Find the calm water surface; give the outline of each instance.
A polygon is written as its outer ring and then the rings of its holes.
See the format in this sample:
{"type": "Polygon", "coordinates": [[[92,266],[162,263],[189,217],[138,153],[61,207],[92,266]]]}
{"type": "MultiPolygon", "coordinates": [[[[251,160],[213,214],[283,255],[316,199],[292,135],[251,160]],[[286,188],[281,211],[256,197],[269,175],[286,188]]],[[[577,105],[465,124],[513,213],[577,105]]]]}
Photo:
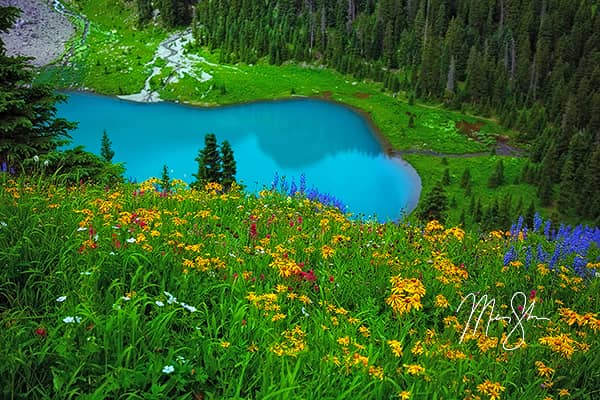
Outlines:
{"type": "Polygon", "coordinates": [[[115,155],[113,161],[125,163],[127,177],[141,181],[153,176],[160,177],[163,165],[168,165],[171,177],[191,182],[197,169],[195,158],[203,146],[205,133],[215,133],[219,143],[226,139],[231,143],[237,164],[237,180],[247,186],[248,190],[257,191],[270,186],[276,172],[298,183],[301,174],[305,174],[308,186],[333,194],[348,206],[348,211],[356,215],[375,216],[382,221],[399,219],[403,210],[413,210],[420,192],[420,180],[414,169],[401,160],[389,158],[384,154],[372,128],[362,116],[349,108],[329,102],[313,99],[298,99],[255,103],[215,108],[201,108],[169,103],[148,104],[132,103],[114,98],[81,93],[68,93],[68,102],[58,106],[58,115],[80,123],[72,133],[74,144],[85,146],[87,150],[99,154],[103,129],[108,132],[115,155]]]}

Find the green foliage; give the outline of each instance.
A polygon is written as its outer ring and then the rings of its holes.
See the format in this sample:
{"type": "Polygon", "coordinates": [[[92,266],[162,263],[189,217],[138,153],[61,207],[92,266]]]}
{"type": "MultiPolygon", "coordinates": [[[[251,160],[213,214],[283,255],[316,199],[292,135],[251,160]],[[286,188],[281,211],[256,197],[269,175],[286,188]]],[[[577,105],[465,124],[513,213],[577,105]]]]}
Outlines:
{"type": "Polygon", "coordinates": [[[49,154],[44,162],[47,161],[46,174],[55,176],[58,179],[67,183],[76,184],[83,182],[103,184],[111,186],[123,182],[123,176],[125,169],[121,163],[113,164],[94,154],[84,150],[83,146],[77,146],[75,148],[63,151],[56,151],[49,154]]]}
{"type": "Polygon", "coordinates": [[[469,168],[465,168],[462,177],[461,175],[460,187],[462,188],[466,188],[470,186],[471,184],[471,173],[469,168]]]}
{"type": "MultiPolygon", "coordinates": [[[[11,167],[21,170],[25,160],[35,157],[40,157],[53,151],[66,141],[68,137],[68,130],[72,129],[75,125],[61,118],[56,118],[56,103],[64,100],[65,96],[56,94],[53,88],[47,85],[32,84],[34,72],[26,57],[6,57],[4,42],[0,40],[0,163],[6,163],[11,167]]],[[[14,23],[19,13],[14,7],[0,7],[0,32],[6,32],[14,23]]]]}
{"type": "Polygon", "coordinates": [[[171,180],[169,174],[167,165],[163,165],[160,184],[161,184],[161,188],[164,193],[168,194],[171,190],[171,180]]]}
{"type": "Polygon", "coordinates": [[[226,140],[221,144],[220,149],[217,145],[217,140],[215,134],[205,134],[205,147],[199,151],[199,156],[195,159],[198,163],[198,172],[194,175],[197,180],[191,186],[197,189],[203,188],[208,183],[213,182],[221,184],[226,192],[229,190],[235,181],[235,175],[237,171],[233,150],[229,142],[226,140]]]}
{"type": "Polygon", "coordinates": [[[221,179],[221,183],[225,191],[229,191],[232,185],[235,181],[235,176],[237,171],[236,164],[234,157],[233,149],[227,140],[224,140],[221,146],[221,156],[222,164],[221,179]]]}
{"type": "Polygon", "coordinates": [[[502,160],[499,160],[496,164],[495,170],[488,180],[488,187],[491,188],[496,188],[504,184],[505,180],[504,173],[504,164],[502,160]]]}
{"type": "Polygon", "coordinates": [[[103,132],[101,143],[101,149],[100,153],[102,158],[106,161],[110,163],[114,157],[115,153],[112,149],[112,142],[111,142],[107,133],[105,129],[103,132]]]}
{"type": "Polygon", "coordinates": [[[441,181],[444,186],[446,186],[450,184],[451,182],[451,180],[449,168],[445,168],[444,171],[441,181]]]}
{"type": "Polygon", "coordinates": [[[422,203],[419,208],[418,217],[423,221],[436,220],[441,221],[445,221],[447,208],[448,208],[448,198],[442,181],[438,181],[434,187],[425,196],[422,203]]]}
{"type": "MultiPolygon", "coordinates": [[[[592,399],[600,384],[599,341],[596,330],[600,279],[578,279],[570,259],[560,260],[564,267],[553,273],[545,261],[525,267],[527,250],[540,248],[551,254],[557,245],[532,228],[524,235],[480,232],[428,223],[383,224],[348,219],[336,211],[304,199],[266,191],[257,197],[233,190],[226,194],[175,186],[170,197],[152,190],[159,180],[107,188],[102,185],[59,185],[55,181],[0,175],[0,312],[3,324],[0,333],[0,363],[0,398],[23,394],[36,398],[303,398],[345,398],[376,399],[397,398],[402,391],[414,398],[451,398],[484,395],[484,383],[500,385],[502,398],[543,398],[567,390],[573,398],[592,399]],[[519,344],[520,334],[502,342],[515,325],[491,320],[487,332],[461,339],[465,327],[475,327],[476,318],[469,320],[471,300],[459,307],[469,292],[495,300],[494,317],[508,316],[514,293],[522,293],[530,314],[547,320],[522,319],[526,345],[508,352],[503,347],[519,344]],[[553,388],[543,387],[539,362],[553,370],[553,388]],[[405,312],[399,304],[411,305],[405,312]]],[[[585,256],[592,260],[599,256],[593,245],[585,256]]],[[[478,326],[489,322],[486,315],[478,326]]]]}

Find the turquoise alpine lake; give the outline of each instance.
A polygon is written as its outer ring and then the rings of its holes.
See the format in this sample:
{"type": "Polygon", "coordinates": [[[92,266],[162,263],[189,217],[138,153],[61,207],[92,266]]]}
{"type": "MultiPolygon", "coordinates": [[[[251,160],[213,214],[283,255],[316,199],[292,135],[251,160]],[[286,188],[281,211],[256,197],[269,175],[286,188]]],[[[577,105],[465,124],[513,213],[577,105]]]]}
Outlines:
{"type": "Polygon", "coordinates": [[[401,159],[389,157],[385,154],[373,128],[361,114],[340,104],[311,98],[293,98],[288,100],[268,101],[210,108],[204,108],[172,103],[137,103],[85,93],[69,92],[67,102],[58,105],[58,116],[78,122],[78,127],[72,133],[73,145],[82,145],[89,151],[99,154],[102,134],[106,129],[115,153],[114,162],[125,162],[127,178],[139,181],[161,176],[163,165],[167,165],[170,177],[192,182],[197,169],[196,157],[203,146],[205,133],[215,133],[218,142],[229,141],[233,149],[238,171],[236,177],[249,191],[256,192],[270,187],[276,173],[290,184],[300,185],[300,175],[305,175],[308,189],[315,187],[319,192],[333,195],[347,206],[346,211],[356,216],[375,217],[380,221],[397,220],[416,206],[421,188],[420,178],[412,167],[401,159]]]}

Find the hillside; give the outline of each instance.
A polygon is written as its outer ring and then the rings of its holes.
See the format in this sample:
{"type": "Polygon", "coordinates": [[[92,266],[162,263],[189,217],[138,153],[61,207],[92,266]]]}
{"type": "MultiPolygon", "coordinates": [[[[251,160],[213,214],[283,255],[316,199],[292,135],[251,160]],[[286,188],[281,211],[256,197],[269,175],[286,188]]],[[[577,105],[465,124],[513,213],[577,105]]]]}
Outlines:
{"type": "Polygon", "coordinates": [[[158,180],[114,187],[55,185],[45,178],[17,179],[0,172],[0,311],[3,328],[0,333],[3,361],[0,365],[0,383],[3,398],[282,398],[522,399],[596,398],[600,387],[599,334],[598,229],[556,227],[536,216],[535,226],[526,227],[519,220],[509,232],[494,231],[480,236],[433,221],[423,226],[409,222],[400,225],[351,220],[334,210],[299,196],[289,197],[271,189],[254,196],[234,190],[225,194],[213,183],[201,191],[189,190],[180,182],[172,182],[173,192],[161,192],[158,180]]]}

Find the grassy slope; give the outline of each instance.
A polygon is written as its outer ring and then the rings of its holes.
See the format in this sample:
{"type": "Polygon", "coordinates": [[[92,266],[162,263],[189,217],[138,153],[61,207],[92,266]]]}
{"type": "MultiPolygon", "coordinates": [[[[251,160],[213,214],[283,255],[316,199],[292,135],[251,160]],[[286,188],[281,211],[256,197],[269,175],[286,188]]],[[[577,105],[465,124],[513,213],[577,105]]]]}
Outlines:
{"type": "MultiPolygon", "coordinates": [[[[494,120],[478,118],[424,104],[409,105],[401,94],[396,98],[382,91],[381,84],[358,81],[329,69],[315,66],[303,66],[291,63],[281,66],[272,66],[264,62],[253,65],[218,65],[218,54],[200,50],[200,54],[212,65],[205,64],[201,67],[214,78],[202,84],[187,77],[158,91],[163,99],[205,105],[229,104],[264,99],[287,98],[294,91],[297,95],[324,97],[350,105],[368,114],[382,135],[388,148],[430,150],[446,153],[486,152],[487,147],[484,143],[496,134],[513,135],[502,130],[494,120]],[[453,125],[460,120],[483,122],[481,141],[475,141],[460,133],[453,125]],[[408,112],[416,115],[414,128],[408,128],[408,112]],[[221,86],[227,90],[222,95],[221,86]]],[[[86,46],[78,51],[74,63],[77,74],[61,72],[65,86],[71,84],[107,94],[126,94],[138,92],[152,69],[150,63],[159,42],[168,36],[160,27],[151,26],[141,30],[136,29],[133,5],[118,0],[84,1],[71,4],[92,21],[89,38],[86,46]]],[[[487,199],[494,193],[485,188],[488,178],[485,171],[492,171],[496,161],[492,158],[485,156],[474,159],[457,159],[452,161],[459,177],[466,166],[473,165],[474,195],[487,199]]],[[[433,183],[441,174],[437,166],[440,160],[426,156],[407,156],[422,178],[425,193],[433,183]]],[[[526,185],[502,188],[513,192],[513,198],[525,197],[533,199],[533,187],[526,185]]],[[[154,78],[153,85],[159,88],[166,73],[154,78]]],[[[460,202],[460,197],[451,186],[448,192],[460,202]]],[[[509,165],[521,165],[523,161],[511,159],[509,165]]],[[[52,74],[46,71],[45,78],[52,74]]]]}
{"type": "MultiPolygon", "coordinates": [[[[490,398],[492,384],[496,382],[502,399],[558,399],[562,389],[579,399],[593,399],[600,385],[599,322],[591,313],[598,311],[600,278],[584,282],[570,270],[573,254],[565,254],[557,262],[568,267],[549,274],[547,264],[525,268],[526,248],[540,246],[551,255],[557,245],[530,230],[525,241],[499,234],[473,235],[431,224],[425,230],[420,226],[350,222],[334,210],[325,210],[310,202],[265,191],[260,197],[180,190],[168,197],[155,192],[151,182],[114,188],[52,185],[41,179],[16,181],[0,172],[0,348],[7,349],[0,357],[0,398],[21,394],[25,398],[219,399],[224,398],[289,399],[391,399],[403,391],[412,399],[490,398]],[[459,343],[468,318],[468,308],[456,313],[462,297],[474,291],[497,299],[495,315],[511,315],[510,298],[517,291],[538,302],[528,312],[551,321],[523,321],[526,345],[510,352],[502,349],[501,339],[515,323],[513,319],[505,329],[499,321],[459,343]],[[514,245],[519,262],[504,266],[504,253],[514,245]],[[542,375],[538,361],[551,368],[542,375]],[[401,301],[391,301],[394,286],[401,301]]],[[[507,343],[518,343],[519,330],[507,343]]],[[[599,256],[592,245],[589,260],[599,256]]]]}

